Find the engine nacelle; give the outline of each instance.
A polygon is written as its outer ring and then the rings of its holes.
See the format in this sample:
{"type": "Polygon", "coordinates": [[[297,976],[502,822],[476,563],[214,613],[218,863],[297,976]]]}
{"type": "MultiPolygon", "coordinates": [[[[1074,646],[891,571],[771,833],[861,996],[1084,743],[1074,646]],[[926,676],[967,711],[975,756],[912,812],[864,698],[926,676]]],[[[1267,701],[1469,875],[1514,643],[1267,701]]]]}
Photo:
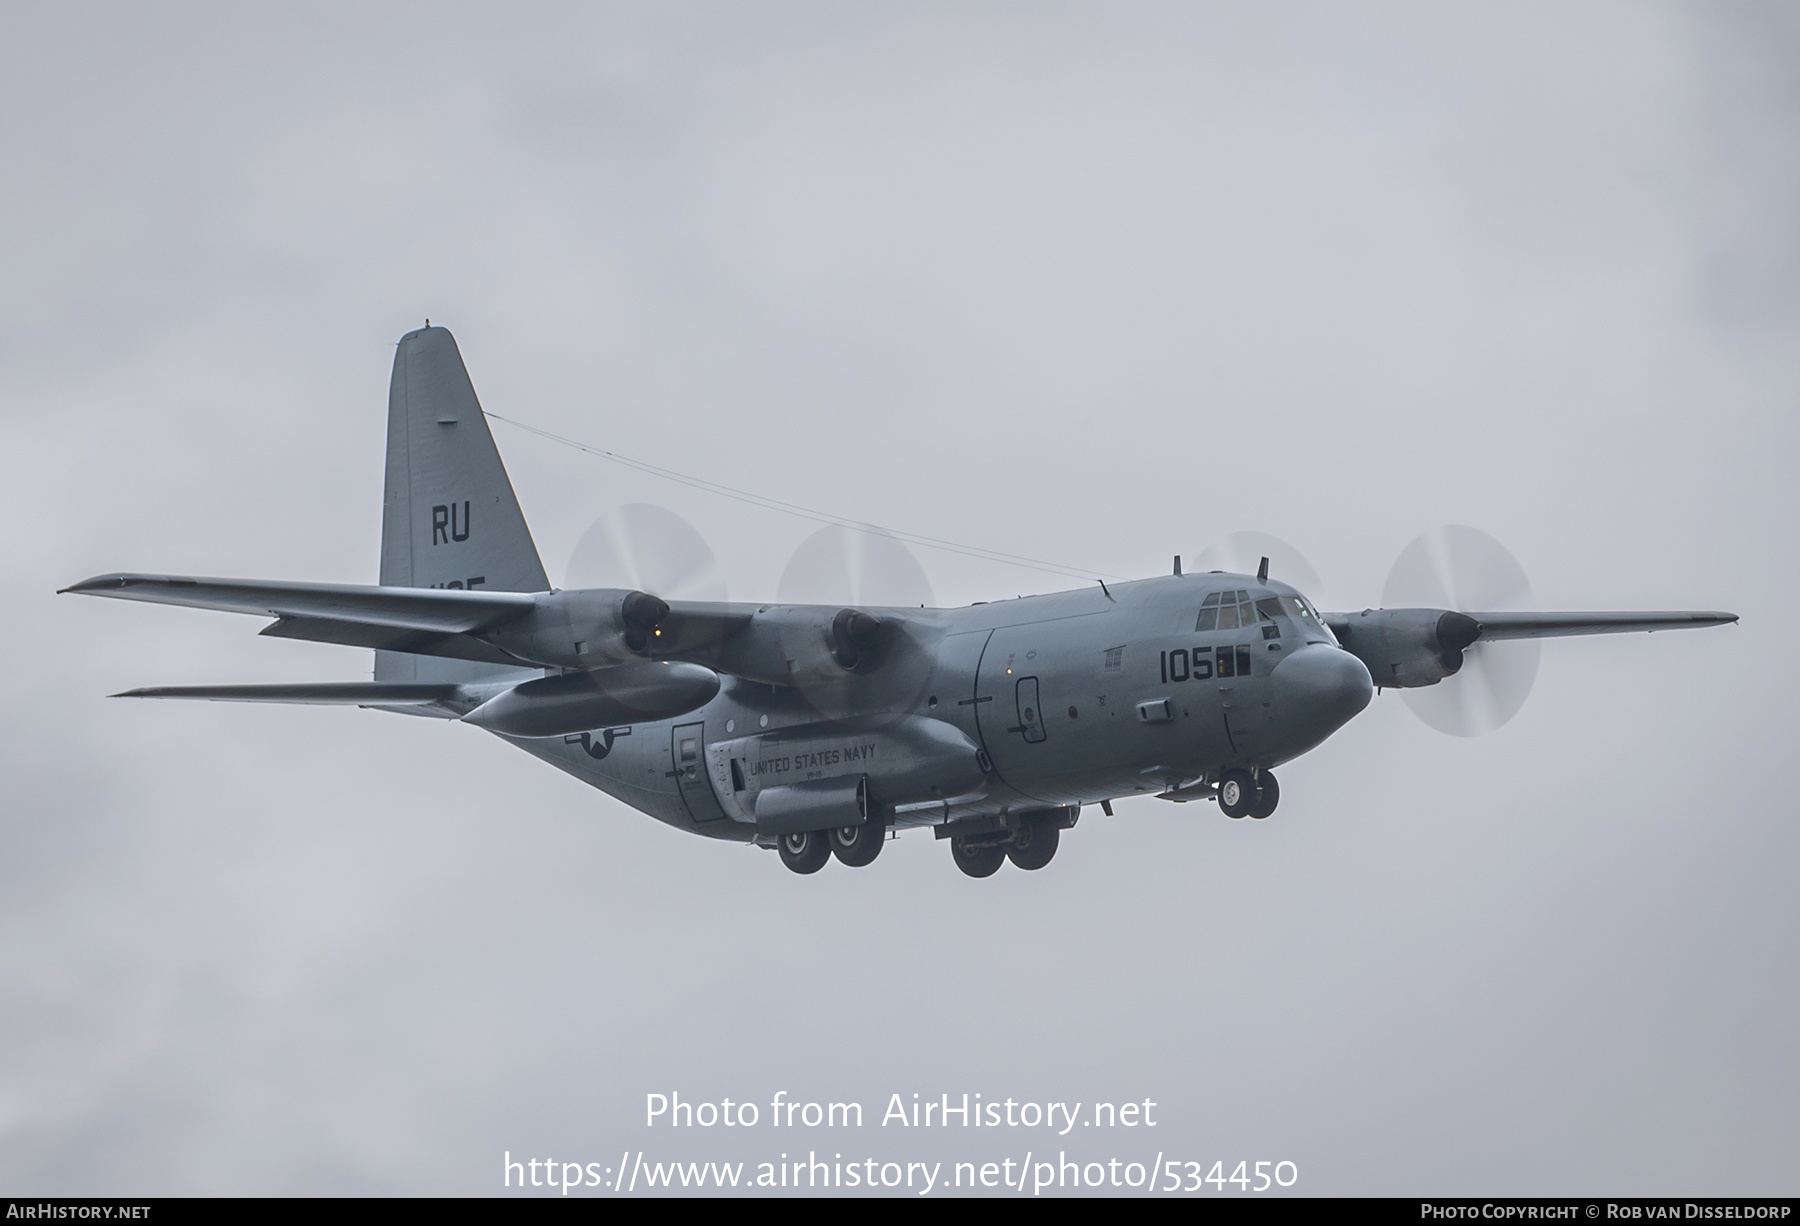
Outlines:
{"type": "Polygon", "coordinates": [[[744,631],[730,637],[711,652],[699,652],[693,657],[743,679],[779,686],[816,686],[837,683],[850,673],[870,673],[881,666],[900,626],[851,607],[833,610],[828,606],[778,606],[758,611],[744,631]]]}
{"type": "Polygon", "coordinates": [[[1329,625],[1343,647],[1362,661],[1377,687],[1410,688],[1429,686],[1457,673],[1463,664],[1463,651],[1481,636],[1481,623],[1459,612],[1436,609],[1376,609],[1332,619],[1329,625]]]}
{"type": "Polygon", "coordinates": [[[552,668],[593,669],[643,658],[660,622],[671,612],[668,603],[646,592],[611,589],[553,592],[537,598],[536,606],[527,616],[489,631],[485,637],[500,649],[524,661],[552,668]]]}

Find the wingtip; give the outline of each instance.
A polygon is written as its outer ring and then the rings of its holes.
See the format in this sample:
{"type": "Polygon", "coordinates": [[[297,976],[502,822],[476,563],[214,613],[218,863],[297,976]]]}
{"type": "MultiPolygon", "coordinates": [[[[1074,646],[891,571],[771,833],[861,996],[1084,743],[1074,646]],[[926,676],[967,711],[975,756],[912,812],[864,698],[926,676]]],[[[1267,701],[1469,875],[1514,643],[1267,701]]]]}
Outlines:
{"type": "Polygon", "coordinates": [[[83,594],[100,590],[108,587],[117,588],[129,586],[132,576],[120,573],[108,573],[87,578],[57,590],[57,594],[64,594],[68,593],[83,594]]]}

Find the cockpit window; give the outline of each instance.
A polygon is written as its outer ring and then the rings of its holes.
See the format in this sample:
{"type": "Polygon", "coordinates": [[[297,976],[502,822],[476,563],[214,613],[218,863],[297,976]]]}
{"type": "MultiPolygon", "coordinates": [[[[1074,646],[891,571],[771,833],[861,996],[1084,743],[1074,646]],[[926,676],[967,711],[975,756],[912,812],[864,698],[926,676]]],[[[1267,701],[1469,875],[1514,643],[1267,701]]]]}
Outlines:
{"type": "Polygon", "coordinates": [[[1324,627],[1322,619],[1308,601],[1303,597],[1283,595],[1277,598],[1266,599],[1258,602],[1258,608],[1266,614],[1270,612],[1268,606],[1279,604],[1282,613],[1300,622],[1310,630],[1330,634],[1324,627]]]}
{"type": "Polygon", "coordinates": [[[1210,631],[1217,627],[1218,609],[1221,593],[1215,592],[1205,597],[1197,619],[1195,628],[1196,632],[1210,631]]]}
{"type": "Polygon", "coordinates": [[[1236,629],[1255,625],[1257,621],[1257,609],[1246,590],[1211,593],[1204,600],[1196,621],[1195,632],[1236,629]]]}

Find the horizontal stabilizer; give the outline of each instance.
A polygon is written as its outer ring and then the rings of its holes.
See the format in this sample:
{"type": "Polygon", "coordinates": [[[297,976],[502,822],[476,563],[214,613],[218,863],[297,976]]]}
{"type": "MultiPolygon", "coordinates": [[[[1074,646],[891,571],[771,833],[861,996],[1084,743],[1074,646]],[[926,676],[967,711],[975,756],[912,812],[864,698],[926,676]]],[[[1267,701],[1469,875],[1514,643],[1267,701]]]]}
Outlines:
{"type": "Polygon", "coordinates": [[[1466,614],[1480,624],[1480,640],[1485,641],[1592,635],[1694,628],[1733,623],[1739,619],[1736,614],[1712,611],[1647,611],[1643,612],[1476,612],[1466,614]]]}
{"type": "Polygon", "coordinates": [[[535,606],[532,595],[514,592],[321,584],[113,573],[88,579],[60,591],[283,618],[303,618],[451,634],[487,629],[528,613],[535,606]]]}
{"type": "Polygon", "coordinates": [[[328,683],[147,687],[124,692],[111,697],[194,699],[224,701],[313,704],[405,706],[450,700],[458,695],[459,685],[448,683],[340,682],[328,683]]]}
{"type": "Polygon", "coordinates": [[[282,617],[261,630],[261,636],[276,637],[476,661],[493,664],[517,664],[518,660],[479,637],[389,626],[301,617],[282,617]]]}

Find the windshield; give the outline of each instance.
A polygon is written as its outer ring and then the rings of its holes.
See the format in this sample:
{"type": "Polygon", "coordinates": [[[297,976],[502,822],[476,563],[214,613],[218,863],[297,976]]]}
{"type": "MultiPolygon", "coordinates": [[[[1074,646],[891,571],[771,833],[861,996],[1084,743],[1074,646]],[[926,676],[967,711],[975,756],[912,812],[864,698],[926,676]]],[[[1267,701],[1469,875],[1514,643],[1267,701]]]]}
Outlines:
{"type": "Polygon", "coordinates": [[[1280,637],[1276,622],[1282,619],[1291,619],[1298,622],[1307,630],[1324,636],[1328,641],[1335,642],[1318,613],[1304,597],[1293,595],[1270,596],[1252,601],[1248,590],[1213,592],[1205,598],[1195,625],[1196,632],[1249,628],[1260,624],[1265,627],[1264,637],[1280,637]]]}
{"type": "Polygon", "coordinates": [[[1284,616],[1297,620],[1307,627],[1321,632],[1325,631],[1321,618],[1305,598],[1295,595],[1281,595],[1256,601],[1256,608],[1263,619],[1272,620],[1277,617],[1284,616]]]}

